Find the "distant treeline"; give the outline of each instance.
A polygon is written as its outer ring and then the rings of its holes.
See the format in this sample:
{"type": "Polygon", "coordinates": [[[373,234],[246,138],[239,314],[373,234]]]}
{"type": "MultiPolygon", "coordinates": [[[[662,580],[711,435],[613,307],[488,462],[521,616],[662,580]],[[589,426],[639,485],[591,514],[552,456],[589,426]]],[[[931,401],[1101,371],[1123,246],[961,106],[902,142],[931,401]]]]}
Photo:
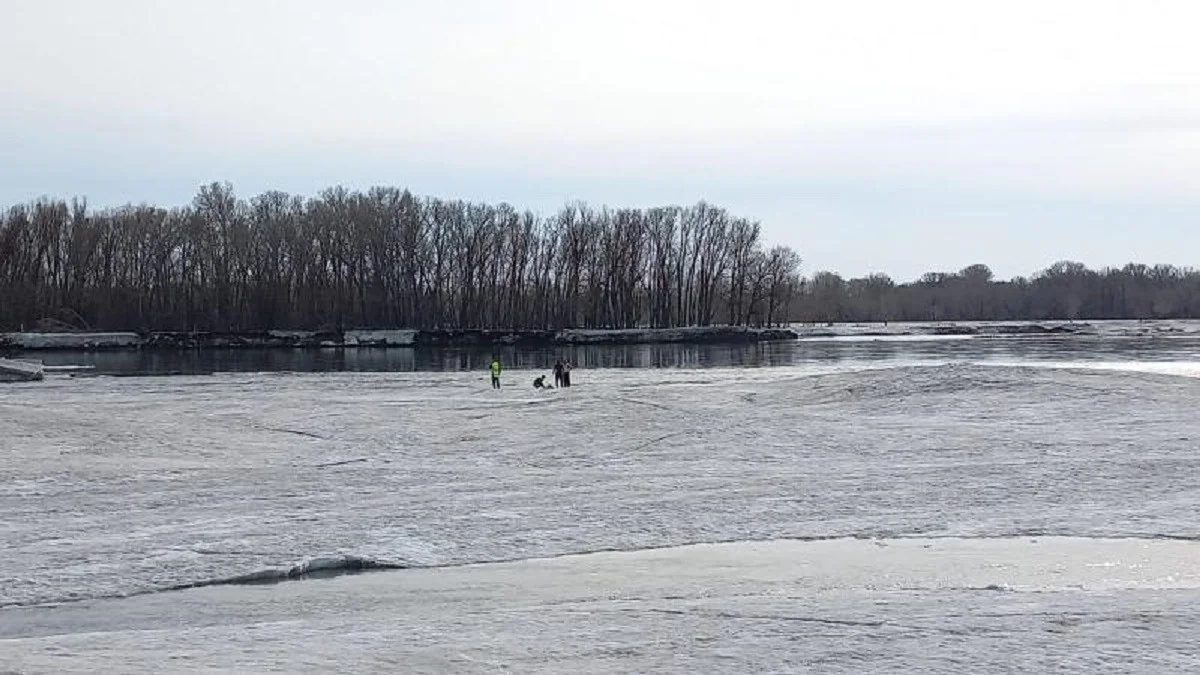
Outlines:
{"type": "Polygon", "coordinates": [[[1200,272],[1163,265],[1129,265],[1095,271],[1075,262],[1058,262],[1032,277],[998,281],[986,265],[973,265],[955,273],[928,273],[916,282],[898,284],[882,273],[849,280],[827,271],[802,280],[799,255],[785,246],[765,247],[758,224],[711,205],[614,210],[573,203],[547,218],[511,207],[418,197],[402,189],[380,187],[363,193],[335,187],[312,199],[271,191],[246,201],[236,197],[229,183],[203,186],[190,206],[168,209],[144,204],[91,212],[83,201],[44,200],[15,206],[0,215],[0,330],[37,329],[242,331],[272,329],[417,328],[434,329],[477,328],[526,329],[661,327],[722,324],[763,326],[791,322],[1157,318],[1200,318],[1200,272]]]}
{"type": "Polygon", "coordinates": [[[43,200],[13,207],[0,216],[0,329],[177,330],[240,331],[268,329],[455,328],[669,327],[712,324],[765,325],[786,322],[801,285],[798,256],[786,247],[765,248],[758,224],[711,205],[617,210],[573,204],[546,218],[514,207],[417,197],[402,189],[381,187],[362,192],[333,187],[312,200],[275,191],[246,200],[237,198],[229,184],[216,183],[203,187],[190,206],[170,209],[142,204],[91,212],[83,201],[43,200]]]}
{"type": "Polygon", "coordinates": [[[809,279],[794,303],[793,318],[799,321],[873,321],[1095,319],[1118,318],[1200,318],[1200,271],[1164,265],[1127,264],[1123,267],[1092,270],[1079,262],[1058,262],[1030,278],[996,281],[987,265],[972,265],[956,273],[927,273],[917,282],[898,284],[884,274],[846,280],[831,272],[819,272],[809,279]]]}

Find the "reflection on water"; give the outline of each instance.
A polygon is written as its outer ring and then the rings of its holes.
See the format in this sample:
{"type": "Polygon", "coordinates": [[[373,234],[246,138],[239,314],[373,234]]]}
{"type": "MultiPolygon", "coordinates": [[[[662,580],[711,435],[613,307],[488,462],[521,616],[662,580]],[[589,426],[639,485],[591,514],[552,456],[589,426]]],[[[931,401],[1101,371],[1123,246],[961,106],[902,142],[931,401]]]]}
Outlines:
{"type": "Polygon", "coordinates": [[[1087,360],[1187,361],[1200,359],[1200,339],[1138,339],[1055,337],[1039,338],[935,340],[806,340],[745,345],[661,345],[583,346],[534,349],[509,347],[485,348],[232,349],[201,351],[107,352],[81,352],[73,351],[26,353],[23,357],[41,359],[49,366],[93,366],[98,373],[127,374],[203,373],[233,371],[274,372],[360,371],[365,372],[484,370],[494,353],[500,356],[508,369],[549,369],[558,357],[584,368],[669,368],[781,366],[840,362],[857,363],[942,361],[1087,360]]]}

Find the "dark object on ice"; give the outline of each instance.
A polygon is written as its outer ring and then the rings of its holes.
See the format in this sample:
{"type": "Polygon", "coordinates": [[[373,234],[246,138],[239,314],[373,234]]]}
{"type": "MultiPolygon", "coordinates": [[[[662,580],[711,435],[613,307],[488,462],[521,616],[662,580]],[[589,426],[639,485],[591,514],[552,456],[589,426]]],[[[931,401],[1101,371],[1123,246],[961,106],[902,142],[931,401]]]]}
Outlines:
{"type": "Polygon", "coordinates": [[[533,385],[535,389],[553,389],[554,387],[545,384],[545,375],[541,375],[534,379],[533,385]]]}
{"type": "Polygon", "coordinates": [[[12,360],[0,358],[0,382],[21,381],[39,381],[44,379],[44,368],[41,361],[34,361],[12,360]]]}
{"type": "Polygon", "coordinates": [[[167,587],[162,590],[173,591],[214,586],[237,585],[256,585],[275,584],[291,580],[324,579],[345,575],[374,571],[405,569],[408,565],[374,560],[357,556],[348,555],[312,559],[284,568],[270,568],[234,576],[193,581],[167,587]]]}

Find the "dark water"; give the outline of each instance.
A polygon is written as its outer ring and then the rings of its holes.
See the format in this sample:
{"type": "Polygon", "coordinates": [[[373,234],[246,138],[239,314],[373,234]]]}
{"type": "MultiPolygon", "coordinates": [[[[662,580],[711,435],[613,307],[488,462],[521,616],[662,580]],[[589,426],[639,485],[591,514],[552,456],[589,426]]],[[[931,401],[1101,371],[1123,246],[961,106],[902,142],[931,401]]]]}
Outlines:
{"type": "Polygon", "coordinates": [[[22,357],[41,359],[48,366],[87,366],[90,373],[120,375],[189,374],[220,372],[441,372],[485,369],[493,355],[499,355],[508,369],[549,369],[558,357],[584,368],[680,368],[785,366],[823,363],[1033,360],[1037,361],[1110,360],[1169,361],[1200,359],[1200,338],[1106,338],[1054,337],[1048,338],[889,340],[824,339],[742,345],[663,345],[587,346],[537,349],[507,347],[481,348],[228,349],[203,351],[107,352],[60,351],[18,354],[22,357]]]}

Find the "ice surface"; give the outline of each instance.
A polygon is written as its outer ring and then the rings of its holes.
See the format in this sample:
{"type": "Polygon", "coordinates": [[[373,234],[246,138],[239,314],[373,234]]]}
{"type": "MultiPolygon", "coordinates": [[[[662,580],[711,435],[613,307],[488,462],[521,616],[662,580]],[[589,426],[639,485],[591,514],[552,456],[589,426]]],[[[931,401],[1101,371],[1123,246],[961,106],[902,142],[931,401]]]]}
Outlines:
{"type": "Polygon", "coordinates": [[[581,372],[573,389],[537,393],[515,372],[507,389],[493,393],[478,374],[350,375],[221,375],[205,378],[53,380],[0,397],[0,438],[4,438],[0,508],[9,554],[0,564],[0,605],[135,593],[293,565],[309,557],[352,553],[389,564],[432,565],[714,541],[833,536],[1073,534],[1119,536],[1200,536],[1200,521],[1180,505],[1196,503],[1200,434],[1193,415],[1200,381],[1146,374],[955,366],[867,370],[813,375],[785,370],[638,371],[581,372]]]}
{"type": "Polygon", "coordinates": [[[201,668],[259,672],[495,672],[861,672],[901,667],[913,671],[1007,672],[1022,665],[1043,673],[1051,665],[1064,671],[1129,669],[1186,672],[1200,666],[1193,639],[1200,585],[1197,542],[1047,538],[1027,539],[938,539],[783,541],[692,546],[403,571],[249,589],[215,588],[46,608],[12,609],[18,619],[0,625],[0,644],[9,647],[10,667],[59,672],[86,672],[119,662],[122,672],[139,673],[201,668]]]}
{"type": "Polygon", "coordinates": [[[508,371],[509,388],[493,393],[481,373],[222,374],[206,377],[72,379],[62,375],[0,391],[0,636],[0,669],[47,672],[202,670],[369,671],[482,671],[506,666],[521,672],[818,670],[861,673],[862,667],[961,670],[975,658],[994,673],[1011,661],[1041,671],[1057,653],[1071,669],[1194,669],[1197,589],[1191,539],[1200,537],[1200,425],[1194,417],[1200,379],[1159,373],[954,363],[944,365],[683,370],[577,370],[573,389],[537,392],[528,385],[534,373],[508,371]],[[328,564],[330,560],[428,567],[273,586],[221,586],[157,594],[164,589],[328,564]],[[807,541],[645,551],[700,543],[872,537],[882,541],[807,541]],[[579,596],[573,587],[591,575],[613,592],[579,596]],[[632,553],[529,562],[529,558],[612,550],[632,553]],[[449,564],[513,562],[455,569],[449,564]],[[510,575],[519,582],[487,592],[510,575]]]}

